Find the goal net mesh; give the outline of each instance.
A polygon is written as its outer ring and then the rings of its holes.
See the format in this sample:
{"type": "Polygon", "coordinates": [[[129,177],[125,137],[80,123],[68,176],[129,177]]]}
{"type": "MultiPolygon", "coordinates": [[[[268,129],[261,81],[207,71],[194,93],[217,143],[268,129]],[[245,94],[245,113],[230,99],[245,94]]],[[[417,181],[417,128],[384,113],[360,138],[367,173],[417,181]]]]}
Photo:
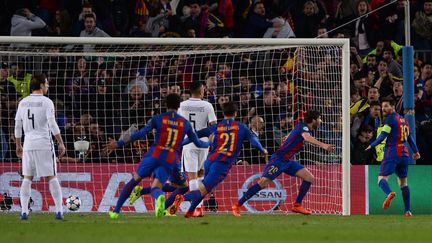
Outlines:
{"type": "MultiPolygon", "coordinates": [[[[124,183],[128,181],[154,139],[152,134],[106,156],[100,151],[109,138],[119,139],[124,134],[141,128],[154,115],[165,111],[164,97],[170,93],[178,93],[184,101],[189,98],[189,84],[194,80],[201,80],[206,86],[205,99],[214,106],[218,121],[222,120],[221,104],[231,100],[238,102],[239,110],[237,119],[249,125],[269,152],[273,153],[297,123],[301,121],[308,110],[313,109],[322,112],[322,125],[313,135],[320,140],[337,145],[334,154],[308,144],[295,158],[308,168],[316,177],[303,205],[316,213],[327,214],[342,214],[342,45],[295,46],[237,45],[112,45],[88,45],[84,49],[92,51],[83,52],[83,45],[49,44],[20,44],[0,43],[1,80],[1,132],[0,193],[6,193],[14,198],[13,210],[19,210],[20,162],[16,155],[13,137],[15,113],[18,101],[30,93],[28,80],[37,73],[46,73],[50,87],[47,96],[53,100],[56,108],[56,117],[67,149],[66,154],[58,163],[58,174],[63,190],[63,196],[78,195],[82,202],[79,212],[92,211],[105,212],[114,206],[124,183]],[[77,141],[89,141],[88,151],[78,151],[77,141]]],[[[226,179],[204,201],[207,211],[226,212],[259,177],[265,166],[265,159],[246,142],[237,162],[226,179]]],[[[289,212],[296,197],[301,180],[283,174],[266,189],[254,196],[245,206],[249,212],[289,212]]],[[[32,186],[32,209],[46,211],[53,209],[53,203],[47,187],[43,180],[36,179],[32,186]]],[[[153,201],[149,196],[145,196],[130,207],[127,201],[123,210],[144,212],[153,210],[153,201]]],[[[149,186],[149,180],[143,180],[143,186],[149,186]]]]}

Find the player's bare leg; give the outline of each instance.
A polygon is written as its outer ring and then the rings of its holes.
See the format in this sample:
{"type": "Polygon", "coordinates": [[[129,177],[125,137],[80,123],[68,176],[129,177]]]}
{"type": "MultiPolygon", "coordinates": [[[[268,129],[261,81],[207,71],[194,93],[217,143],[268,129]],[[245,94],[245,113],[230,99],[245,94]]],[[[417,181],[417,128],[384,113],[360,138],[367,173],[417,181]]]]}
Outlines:
{"type": "Polygon", "coordinates": [[[29,210],[28,206],[31,194],[31,185],[33,177],[31,176],[24,176],[20,189],[20,193],[21,213],[21,220],[28,220],[29,210]]]}
{"type": "Polygon", "coordinates": [[[405,212],[404,215],[410,217],[408,216],[412,216],[412,214],[410,206],[410,192],[407,181],[407,177],[398,177],[398,183],[400,187],[402,193],[404,205],[405,212]]]}
{"type": "Polygon", "coordinates": [[[388,209],[390,206],[393,199],[395,198],[396,194],[395,192],[391,191],[391,190],[388,184],[388,176],[379,176],[378,179],[378,184],[381,189],[385,192],[387,196],[382,205],[383,210],[384,209],[388,209]]]}
{"type": "Polygon", "coordinates": [[[46,178],[48,178],[49,188],[51,194],[55,204],[56,212],[56,216],[55,218],[59,220],[63,220],[64,219],[63,214],[63,198],[60,184],[56,176],[50,176],[46,178]]]}
{"type": "Polygon", "coordinates": [[[292,209],[293,212],[300,213],[305,215],[309,215],[313,213],[309,210],[305,209],[302,205],[302,201],[309,189],[314,180],[314,177],[310,171],[309,171],[305,168],[299,170],[296,174],[296,176],[302,179],[303,179],[303,181],[299,189],[299,192],[296,201],[293,206],[292,209]]]}

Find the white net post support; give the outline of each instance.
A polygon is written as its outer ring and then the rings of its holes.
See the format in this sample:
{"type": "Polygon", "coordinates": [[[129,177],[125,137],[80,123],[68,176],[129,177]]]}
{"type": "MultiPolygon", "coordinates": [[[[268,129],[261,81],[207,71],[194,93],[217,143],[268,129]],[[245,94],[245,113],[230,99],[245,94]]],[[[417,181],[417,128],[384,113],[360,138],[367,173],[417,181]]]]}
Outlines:
{"type": "MultiPolygon", "coordinates": [[[[261,141],[272,150],[278,149],[282,136],[290,133],[290,128],[282,127],[282,121],[289,117],[294,123],[299,122],[307,109],[318,109],[323,115],[323,128],[316,133],[317,138],[337,146],[336,153],[330,154],[310,145],[296,158],[314,173],[316,180],[303,202],[316,213],[350,215],[349,108],[349,42],[345,39],[224,39],[114,38],[92,38],[0,37],[0,61],[17,64],[24,69],[24,73],[39,74],[48,57],[61,57],[49,65],[51,73],[58,73],[48,78],[64,80],[62,84],[52,90],[62,92],[53,96],[65,103],[65,113],[76,117],[67,117],[76,123],[73,132],[84,133],[77,138],[76,134],[63,134],[71,143],[82,140],[100,129],[106,137],[110,135],[116,139],[142,127],[154,113],[162,112],[163,103],[160,91],[167,85],[170,93],[175,91],[179,85],[181,93],[187,93],[187,83],[197,79],[206,83],[208,93],[205,98],[212,98],[211,87],[214,86],[214,105],[219,121],[222,117],[218,101],[222,102],[225,96],[238,102],[245,112],[241,113],[239,119],[250,124],[253,116],[257,115],[265,119],[261,141]],[[86,99],[74,98],[74,81],[80,74],[79,59],[86,59],[88,80],[79,84],[91,90],[86,99]],[[127,105],[134,93],[127,86],[137,80],[139,75],[146,82],[147,92],[142,90],[144,103],[137,109],[127,105]],[[84,113],[91,113],[99,123],[100,128],[89,126],[81,131],[77,124],[84,113]],[[100,106],[95,99],[99,86],[108,86],[110,103],[100,106]],[[83,45],[95,45],[95,51],[84,53],[78,48],[83,45]],[[155,82],[159,86],[154,97],[151,88],[155,82]],[[53,53],[50,48],[57,47],[59,52],[53,53]],[[245,87],[244,78],[246,83],[250,89],[245,87]]],[[[59,174],[65,197],[76,194],[82,197],[81,211],[106,211],[114,205],[124,182],[128,180],[152,138],[148,138],[122,150],[113,157],[87,157],[87,160],[73,159],[59,163],[59,174]]],[[[238,160],[249,160],[249,165],[234,166],[228,177],[216,190],[214,194],[219,206],[218,211],[229,211],[232,203],[236,202],[243,191],[255,181],[266,165],[258,162],[259,156],[251,152],[246,159],[244,151],[251,151],[247,144],[238,160]]],[[[283,174],[275,184],[250,200],[247,209],[251,212],[273,212],[277,210],[287,212],[297,193],[300,181],[283,174]]],[[[17,172],[22,164],[14,162],[13,151],[0,162],[0,193],[6,192],[17,198],[20,177],[17,172]]],[[[42,183],[37,182],[33,185],[36,210],[47,210],[52,203],[42,183]]],[[[152,199],[145,197],[126,210],[142,212],[152,209],[152,199]]],[[[2,120],[7,120],[7,131],[13,130],[13,113],[2,120]]],[[[99,148],[92,146],[95,142],[90,140],[90,150],[94,152],[99,148]]],[[[2,105],[13,103],[5,96],[2,105]]],[[[59,84],[56,80],[51,85],[59,84]]]]}

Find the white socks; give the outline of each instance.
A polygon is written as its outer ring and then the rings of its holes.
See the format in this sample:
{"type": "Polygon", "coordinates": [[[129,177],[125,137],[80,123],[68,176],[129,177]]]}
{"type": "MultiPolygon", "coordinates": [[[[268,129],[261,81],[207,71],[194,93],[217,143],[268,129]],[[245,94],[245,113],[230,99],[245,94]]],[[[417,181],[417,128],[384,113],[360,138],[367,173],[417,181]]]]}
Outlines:
{"type": "MultiPolygon", "coordinates": [[[[203,179],[204,179],[204,177],[200,177],[196,180],[197,188],[199,188],[199,184],[201,184],[203,179]]],[[[198,204],[197,208],[201,208],[203,203],[203,200],[200,200],[202,201],[198,204]]]]}
{"type": "Polygon", "coordinates": [[[57,178],[54,178],[49,181],[49,189],[55,204],[56,212],[56,213],[59,212],[63,213],[63,200],[61,188],[59,182],[57,178]]]}
{"type": "Polygon", "coordinates": [[[20,199],[22,211],[22,213],[26,213],[28,216],[29,212],[28,206],[29,202],[31,193],[31,185],[32,181],[28,179],[24,178],[21,185],[20,192],[20,199]]]}

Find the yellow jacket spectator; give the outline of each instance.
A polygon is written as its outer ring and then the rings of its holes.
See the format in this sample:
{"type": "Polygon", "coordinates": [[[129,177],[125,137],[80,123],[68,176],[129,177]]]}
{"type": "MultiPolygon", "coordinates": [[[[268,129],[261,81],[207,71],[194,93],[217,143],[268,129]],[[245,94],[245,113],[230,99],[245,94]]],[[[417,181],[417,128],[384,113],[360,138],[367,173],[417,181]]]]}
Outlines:
{"type": "Polygon", "coordinates": [[[23,98],[29,95],[30,93],[30,83],[32,79],[32,74],[27,73],[23,76],[25,77],[21,80],[19,80],[13,76],[9,76],[7,79],[8,81],[12,83],[15,87],[16,92],[21,95],[21,98],[23,98]]]}

